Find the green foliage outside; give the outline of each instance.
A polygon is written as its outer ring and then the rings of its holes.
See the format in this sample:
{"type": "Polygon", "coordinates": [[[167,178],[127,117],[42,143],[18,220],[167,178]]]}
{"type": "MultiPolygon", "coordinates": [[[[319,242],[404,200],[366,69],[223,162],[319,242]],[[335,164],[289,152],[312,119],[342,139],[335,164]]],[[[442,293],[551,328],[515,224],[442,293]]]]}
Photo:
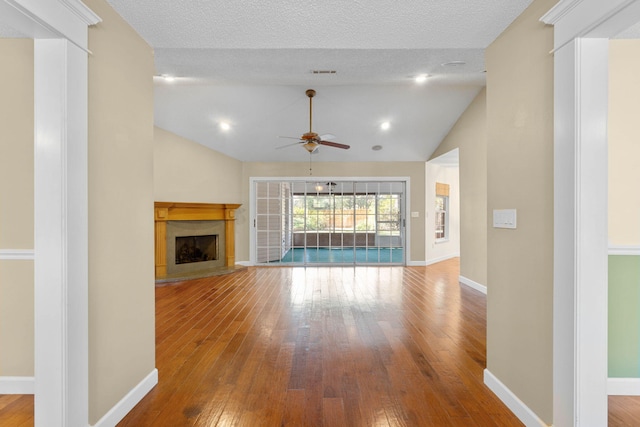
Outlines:
{"type": "Polygon", "coordinates": [[[321,195],[293,196],[293,231],[304,231],[306,226],[306,231],[329,232],[373,232],[377,230],[380,234],[389,235],[398,235],[400,231],[400,200],[398,195],[392,194],[388,195],[321,195]],[[376,201],[377,203],[377,219],[376,216],[376,201]]]}

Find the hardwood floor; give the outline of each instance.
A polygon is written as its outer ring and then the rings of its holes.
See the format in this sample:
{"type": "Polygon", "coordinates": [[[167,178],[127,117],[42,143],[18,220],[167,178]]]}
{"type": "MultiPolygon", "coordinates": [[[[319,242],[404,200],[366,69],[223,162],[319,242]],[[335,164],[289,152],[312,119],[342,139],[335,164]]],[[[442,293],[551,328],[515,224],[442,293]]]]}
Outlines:
{"type": "MultiPolygon", "coordinates": [[[[156,313],[157,361],[160,383],[120,422],[119,427],[170,426],[516,426],[523,425],[482,383],[482,372],[485,366],[485,296],[458,283],[458,261],[452,260],[426,267],[382,267],[254,268],[228,275],[156,287],[156,313]]],[[[33,398],[29,396],[0,396],[0,426],[33,426],[33,398]]],[[[609,426],[639,425],[640,399],[611,397],[609,426]]]]}
{"type": "Polygon", "coordinates": [[[34,409],[34,399],[33,395],[0,395],[0,426],[7,427],[32,427],[34,424],[34,417],[33,413],[34,409]]]}
{"type": "Polygon", "coordinates": [[[517,426],[521,424],[482,383],[482,371],[485,366],[485,296],[459,285],[457,259],[426,268],[379,267],[337,268],[254,268],[236,274],[157,288],[157,362],[161,383],[121,422],[119,426],[207,426],[211,425],[272,426],[517,426]]]}
{"type": "Polygon", "coordinates": [[[613,426],[620,427],[624,426],[635,427],[640,425],[640,396],[609,396],[608,400],[609,408],[608,425],[613,426]]]}

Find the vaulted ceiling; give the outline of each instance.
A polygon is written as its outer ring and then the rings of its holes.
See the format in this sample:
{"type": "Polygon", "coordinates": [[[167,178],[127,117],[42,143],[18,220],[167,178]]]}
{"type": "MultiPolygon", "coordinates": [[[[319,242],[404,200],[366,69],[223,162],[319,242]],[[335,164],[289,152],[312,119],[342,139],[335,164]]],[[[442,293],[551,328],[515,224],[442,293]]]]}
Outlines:
{"type": "Polygon", "coordinates": [[[234,2],[214,0],[106,0],[154,48],[157,74],[174,77],[172,82],[155,76],[155,123],[160,127],[243,161],[308,161],[308,153],[300,146],[275,149],[295,141],[279,136],[298,137],[309,130],[309,101],[304,91],[310,87],[318,91],[313,101],[313,130],[320,134],[333,134],[332,140],[351,145],[350,151],[321,146],[313,161],[414,161],[427,159],[485,83],[484,49],[530,4],[531,0],[406,0],[395,2],[384,0],[281,0],[275,1],[253,0],[234,2]],[[420,75],[429,75],[425,82],[418,84],[413,79],[420,75]],[[382,122],[390,123],[387,131],[380,128],[382,122]],[[222,121],[231,127],[227,130],[219,128],[222,121]],[[313,71],[333,71],[318,74],[313,71]],[[372,150],[377,145],[383,149],[372,150]]]}
{"type": "Polygon", "coordinates": [[[310,87],[317,91],[313,104],[313,130],[318,133],[335,135],[334,141],[350,144],[350,151],[321,146],[313,161],[411,161],[427,159],[485,83],[484,50],[528,5],[532,0],[406,0],[399,2],[380,0],[331,0],[319,2],[306,0],[243,1],[107,0],[154,49],[157,74],[175,77],[173,82],[155,78],[155,121],[157,126],[244,161],[308,161],[308,153],[301,147],[276,148],[296,141],[279,136],[298,137],[309,130],[309,104],[304,91],[310,87]],[[425,74],[431,76],[422,84],[415,84],[414,77],[425,74]],[[230,124],[230,130],[219,129],[221,121],[230,124]],[[383,131],[379,125],[389,121],[389,130],[383,131]],[[313,74],[314,70],[336,72],[327,74],[313,74]],[[383,147],[378,151],[371,150],[376,144],[383,147]]]}

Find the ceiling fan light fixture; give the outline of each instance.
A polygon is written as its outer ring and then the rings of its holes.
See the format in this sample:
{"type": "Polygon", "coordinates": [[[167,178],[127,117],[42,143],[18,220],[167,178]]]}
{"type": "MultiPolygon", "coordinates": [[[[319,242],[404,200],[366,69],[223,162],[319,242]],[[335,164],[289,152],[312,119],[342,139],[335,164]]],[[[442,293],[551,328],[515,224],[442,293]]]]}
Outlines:
{"type": "Polygon", "coordinates": [[[303,145],[303,146],[310,154],[314,152],[318,149],[318,144],[314,142],[308,142],[304,144],[303,145]]]}

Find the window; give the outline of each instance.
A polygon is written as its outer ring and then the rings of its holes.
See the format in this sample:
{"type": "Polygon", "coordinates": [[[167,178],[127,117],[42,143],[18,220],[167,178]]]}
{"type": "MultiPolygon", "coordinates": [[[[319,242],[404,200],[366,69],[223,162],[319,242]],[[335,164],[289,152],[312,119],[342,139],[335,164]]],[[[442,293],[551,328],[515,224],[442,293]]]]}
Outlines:
{"type": "Polygon", "coordinates": [[[295,194],[293,198],[293,232],[311,231],[322,232],[339,232],[344,233],[375,232],[379,235],[388,236],[400,236],[401,209],[400,208],[401,198],[399,194],[363,194],[349,195],[345,194],[315,195],[295,194]]]}
{"type": "Polygon", "coordinates": [[[400,198],[398,194],[382,194],[378,196],[377,223],[377,231],[379,235],[394,236],[399,236],[400,234],[401,213],[400,208],[400,198]]]}
{"type": "Polygon", "coordinates": [[[449,198],[449,184],[436,183],[435,213],[435,237],[436,241],[444,241],[448,239],[448,220],[449,198]]]}

